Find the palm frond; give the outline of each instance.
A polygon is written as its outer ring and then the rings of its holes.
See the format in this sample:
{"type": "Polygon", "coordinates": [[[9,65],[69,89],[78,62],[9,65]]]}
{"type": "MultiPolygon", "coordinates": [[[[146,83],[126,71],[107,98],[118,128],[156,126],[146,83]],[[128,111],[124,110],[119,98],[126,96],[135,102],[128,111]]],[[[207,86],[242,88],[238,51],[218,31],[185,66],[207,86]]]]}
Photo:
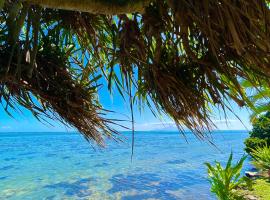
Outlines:
{"type": "Polygon", "coordinates": [[[151,110],[169,115],[180,129],[184,126],[195,132],[200,138],[204,137],[204,131],[209,130],[213,125],[209,105],[219,106],[224,109],[229,106],[226,101],[231,98],[240,106],[253,106],[241,84],[242,80],[247,80],[252,85],[258,88],[258,83],[267,82],[270,76],[270,17],[269,2],[265,0],[241,0],[237,1],[229,0],[216,1],[212,0],[193,1],[189,0],[154,0],[145,4],[142,12],[124,13],[113,15],[108,11],[100,14],[81,12],[75,8],[69,11],[57,9],[60,7],[45,8],[37,1],[6,1],[0,12],[0,69],[1,97],[7,104],[7,109],[17,103],[31,110],[35,116],[50,111],[66,122],[74,126],[87,137],[101,143],[103,136],[111,136],[110,121],[102,114],[106,113],[98,101],[97,92],[98,80],[102,75],[108,82],[108,88],[111,92],[113,84],[123,97],[132,97],[131,103],[140,107],[144,105],[150,106],[151,110]],[[41,106],[31,99],[32,94],[41,102],[41,106]],[[129,96],[131,90],[134,95],[129,96]]]}

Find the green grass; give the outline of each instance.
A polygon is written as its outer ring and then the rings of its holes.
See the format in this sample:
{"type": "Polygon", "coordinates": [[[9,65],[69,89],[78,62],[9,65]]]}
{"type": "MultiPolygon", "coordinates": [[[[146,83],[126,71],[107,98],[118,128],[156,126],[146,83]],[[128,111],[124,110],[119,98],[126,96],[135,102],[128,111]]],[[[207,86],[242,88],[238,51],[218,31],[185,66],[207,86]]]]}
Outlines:
{"type": "Polygon", "coordinates": [[[254,180],[254,181],[252,185],[252,190],[248,190],[247,188],[238,189],[236,192],[237,195],[240,196],[245,197],[242,199],[247,199],[245,198],[247,195],[251,195],[259,198],[259,200],[270,200],[270,180],[265,178],[261,178],[254,180]]]}
{"type": "Polygon", "coordinates": [[[270,200],[270,183],[269,179],[257,179],[254,184],[253,187],[252,195],[253,194],[257,196],[260,197],[260,200],[270,200]]]}

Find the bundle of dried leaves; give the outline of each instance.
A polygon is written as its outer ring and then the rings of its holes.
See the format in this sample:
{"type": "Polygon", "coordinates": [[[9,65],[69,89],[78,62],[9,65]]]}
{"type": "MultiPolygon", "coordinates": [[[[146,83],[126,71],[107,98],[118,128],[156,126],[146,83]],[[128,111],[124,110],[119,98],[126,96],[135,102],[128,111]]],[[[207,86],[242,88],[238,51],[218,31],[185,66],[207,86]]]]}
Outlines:
{"type": "MultiPolygon", "coordinates": [[[[40,7],[37,0],[34,5],[26,1],[6,1],[0,15],[0,65],[1,97],[9,106],[18,103],[31,110],[35,115],[44,114],[61,119],[75,127],[88,138],[102,144],[104,136],[112,136],[114,132],[109,125],[112,121],[103,116],[106,112],[98,103],[96,82],[102,76],[108,80],[108,89],[112,90],[113,83],[123,97],[128,96],[132,107],[135,102],[138,106],[145,105],[149,106],[154,105],[151,109],[166,113],[172,118],[180,129],[184,126],[194,131],[200,137],[204,137],[203,132],[211,128],[212,124],[210,117],[210,105],[220,106],[224,109],[227,105],[227,101],[231,99],[241,106],[247,105],[252,106],[240,84],[243,79],[257,86],[259,81],[268,82],[270,75],[270,15],[269,2],[265,0],[203,0],[199,1],[191,0],[155,0],[146,2],[140,1],[144,7],[137,12],[124,14],[122,11],[113,15],[108,11],[101,14],[81,12],[77,10],[70,11],[40,7]],[[31,101],[32,97],[37,98],[41,102],[31,101]]],[[[99,7],[104,4],[104,8],[109,5],[104,1],[100,1],[99,7]]]]}

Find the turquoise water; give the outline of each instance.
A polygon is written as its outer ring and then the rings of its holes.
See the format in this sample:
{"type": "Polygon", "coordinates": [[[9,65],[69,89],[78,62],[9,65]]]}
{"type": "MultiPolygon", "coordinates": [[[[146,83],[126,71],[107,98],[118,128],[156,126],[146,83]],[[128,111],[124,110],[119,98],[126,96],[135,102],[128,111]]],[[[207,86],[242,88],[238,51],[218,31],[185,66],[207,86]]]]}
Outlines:
{"type": "MultiPolygon", "coordinates": [[[[239,159],[243,154],[243,140],[249,135],[245,132],[233,132],[217,132],[212,134],[213,140],[217,148],[205,142],[198,141],[195,137],[187,133],[188,144],[178,133],[170,132],[137,132],[135,138],[135,148],[133,162],[130,161],[131,151],[129,133],[122,134],[127,138],[123,143],[109,142],[106,149],[93,148],[79,134],[61,133],[0,133],[0,199],[42,199],[46,200],[59,199],[132,199],[136,200],[143,199],[160,199],[164,200],[183,199],[214,199],[209,190],[209,184],[207,180],[206,169],[203,163],[207,161],[212,162],[216,160],[226,162],[230,152],[234,151],[235,159],[239,159]]],[[[250,167],[247,160],[244,170],[250,167]]]]}

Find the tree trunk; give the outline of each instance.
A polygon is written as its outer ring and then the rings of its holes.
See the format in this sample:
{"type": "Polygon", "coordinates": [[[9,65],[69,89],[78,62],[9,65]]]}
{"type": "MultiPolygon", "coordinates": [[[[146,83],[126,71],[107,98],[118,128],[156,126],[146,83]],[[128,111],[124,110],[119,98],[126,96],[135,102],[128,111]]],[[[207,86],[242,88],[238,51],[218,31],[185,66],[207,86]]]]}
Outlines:
{"type": "Polygon", "coordinates": [[[23,0],[24,2],[28,2],[31,4],[38,5],[42,7],[50,8],[55,9],[60,9],[76,11],[85,12],[96,14],[102,14],[111,15],[128,13],[132,13],[136,12],[143,13],[145,6],[149,5],[149,4],[151,0],[125,0],[123,3],[123,0],[23,0]]]}

